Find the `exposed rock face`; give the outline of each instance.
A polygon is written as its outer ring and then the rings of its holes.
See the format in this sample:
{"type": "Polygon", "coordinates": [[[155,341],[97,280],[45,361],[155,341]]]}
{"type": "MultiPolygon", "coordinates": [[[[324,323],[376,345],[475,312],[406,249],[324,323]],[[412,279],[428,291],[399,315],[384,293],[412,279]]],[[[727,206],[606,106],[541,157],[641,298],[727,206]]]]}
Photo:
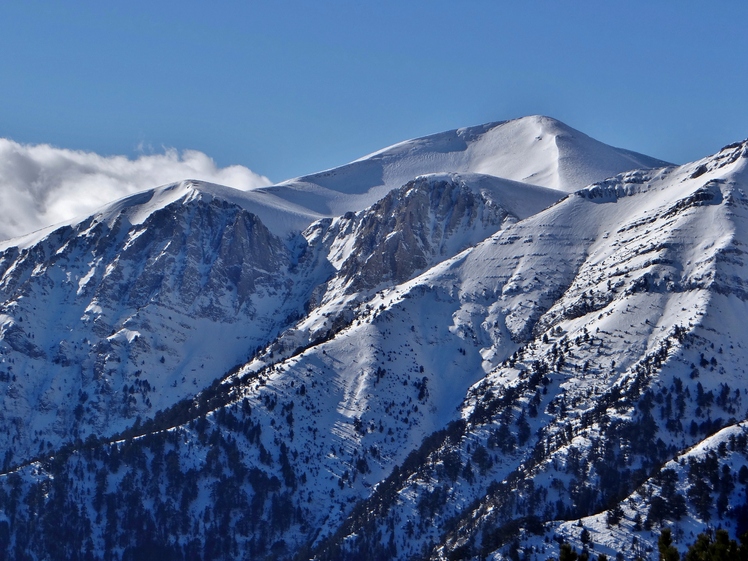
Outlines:
{"type": "Polygon", "coordinates": [[[71,437],[111,434],[190,395],[250,355],[253,349],[265,345],[297,312],[295,302],[303,297],[303,283],[294,284],[291,272],[293,252],[250,212],[229,202],[194,191],[148,214],[142,222],[132,223],[130,216],[149,201],[138,194],[130,205],[54,231],[25,250],[13,247],[0,254],[0,336],[0,349],[10,375],[15,374],[12,399],[5,402],[4,418],[30,416],[19,433],[5,436],[16,440],[15,457],[20,461],[37,452],[39,442],[63,442],[71,437]],[[39,416],[40,402],[52,403],[67,396],[69,405],[39,416]],[[137,393],[128,389],[136,382],[137,393]]]}
{"type": "Polygon", "coordinates": [[[389,283],[399,284],[411,278],[428,267],[478,242],[499,229],[509,213],[482,194],[476,193],[456,178],[420,178],[391,193],[372,207],[348,219],[338,235],[355,237],[350,253],[340,267],[339,274],[346,284],[346,290],[351,293],[389,283]]]}
{"type": "MultiPolygon", "coordinates": [[[[207,203],[195,203],[193,208],[177,214],[169,207],[154,212],[138,227],[129,229],[122,251],[107,265],[106,272],[93,295],[99,301],[117,301],[135,308],[155,304],[192,312],[198,317],[230,322],[236,321],[239,314],[250,316],[255,312],[251,301],[261,287],[283,290],[286,283],[284,276],[290,263],[289,251],[254,215],[229,203],[214,199],[207,203]]],[[[105,248],[97,248],[99,253],[105,253],[105,248]]]]}

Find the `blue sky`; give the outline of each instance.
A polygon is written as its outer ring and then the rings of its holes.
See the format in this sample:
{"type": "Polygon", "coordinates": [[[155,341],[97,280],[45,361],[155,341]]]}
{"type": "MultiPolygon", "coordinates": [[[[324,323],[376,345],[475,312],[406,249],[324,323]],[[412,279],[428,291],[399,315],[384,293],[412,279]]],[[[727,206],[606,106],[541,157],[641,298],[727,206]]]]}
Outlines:
{"type": "Polygon", "coordinates": [[[548,114],[602,141],[681,163],[712,153],[725,144],[748,137],[748,32],[748,2],[631,1],[617,2],[382,1],[367,3],[349,1],[201,2],[30,2],[4,2],[0,7],[0,87],[0,136],[26,143],[50,143],[60,147],[131,156],[168,147],[204,151],[220,165],[241,164],[276,181],[338,165],[398,141],[443,130],[531,114],[548,114]]]}

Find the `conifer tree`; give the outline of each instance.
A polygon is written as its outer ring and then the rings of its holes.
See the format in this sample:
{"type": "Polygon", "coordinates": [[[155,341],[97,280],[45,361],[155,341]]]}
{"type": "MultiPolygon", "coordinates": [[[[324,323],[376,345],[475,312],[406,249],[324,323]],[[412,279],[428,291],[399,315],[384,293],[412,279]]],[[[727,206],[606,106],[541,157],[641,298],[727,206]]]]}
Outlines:
{"type": "Polygon", "coordinates": [[[680,561],[680,556],[678,551],[672,544],[671,528],[664,528],[661,533],[660,537],[658,541],[659,559],[661,561],[680,561]]]}

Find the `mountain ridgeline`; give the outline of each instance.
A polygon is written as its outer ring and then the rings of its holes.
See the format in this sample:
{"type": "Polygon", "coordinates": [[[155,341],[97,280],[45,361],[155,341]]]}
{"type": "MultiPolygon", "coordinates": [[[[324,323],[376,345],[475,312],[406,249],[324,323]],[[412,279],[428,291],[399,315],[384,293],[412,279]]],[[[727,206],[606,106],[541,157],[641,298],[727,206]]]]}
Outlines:
{"type": "Polygon", "coordinates": [[[662,529],[682,553],[706,530],[736,539],[748,530],[748,346],[743,335],[748,325],[748,141],[727,146],[712,156],[680,166],[604,145],[548,117],[530,117],[409,140],[333,170],[244,193],[194,180],[157,188],[110,204],[95,215],[0,243],[0,445],[0,559],[318,559],[502,559],[542,561],[572,554],[628,560],[655,558],[662,529]]]}

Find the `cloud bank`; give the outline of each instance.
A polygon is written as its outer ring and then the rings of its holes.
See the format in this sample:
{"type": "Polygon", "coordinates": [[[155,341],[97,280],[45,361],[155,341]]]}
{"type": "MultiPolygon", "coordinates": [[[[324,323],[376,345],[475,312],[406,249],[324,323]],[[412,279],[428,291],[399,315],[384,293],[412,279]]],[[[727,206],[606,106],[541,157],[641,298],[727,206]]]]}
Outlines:
{"type": "Polygon", "coordinates": [[[181,152],[170,148],[162,154],[142,155],[133,160],[123,156],[102,156],[94,153],[56,148],[49,145],[25,145],[0,137],[0,240],[25,234],[35,230],[80,216],[88,215],[102,205],[131,194],[165,184],[187,179],[203,180],[245,190],[271,184],[269,180],[245,167],[237,165],[219,168],[211,158],[199,151],[189,150],[181,152]]]}

